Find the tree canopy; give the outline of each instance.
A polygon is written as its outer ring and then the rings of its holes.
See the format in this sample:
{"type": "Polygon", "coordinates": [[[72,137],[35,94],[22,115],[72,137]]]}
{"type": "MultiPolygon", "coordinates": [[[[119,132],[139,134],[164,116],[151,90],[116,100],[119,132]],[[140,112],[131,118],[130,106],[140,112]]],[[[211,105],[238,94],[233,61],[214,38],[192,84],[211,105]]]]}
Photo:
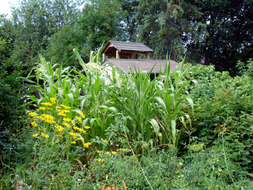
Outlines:
{"type": "Polygon", "coordinates": [[[253,29],[253,23],[251,18],[253,17],[253,2],[249,0],[232,1],[210,0],[191,1],[181,0],[91,0],[22,0],[13,10],[11,19],[7,19],[2,16],[1,21],[1,61],[8,55],[9,61],[23,66],[24,70],[29,71],[38,59],[38,55],[41,54],[60,64],[69,65],[75,64],[72,50],[74,47],[78,49],[84,59],[88,59],[90,51],[95,50],[108,40],[139,41],[143,42],[149,46],[154,50],[153,58],[165,58],[168,54],[173,60],[180,61],[185,57],[189,61],[196,63],[213,64],[219,70],[226,70],[233,74],[236,74],[236,64],[238,60],[245,61],[252,57],[253,29]]]}

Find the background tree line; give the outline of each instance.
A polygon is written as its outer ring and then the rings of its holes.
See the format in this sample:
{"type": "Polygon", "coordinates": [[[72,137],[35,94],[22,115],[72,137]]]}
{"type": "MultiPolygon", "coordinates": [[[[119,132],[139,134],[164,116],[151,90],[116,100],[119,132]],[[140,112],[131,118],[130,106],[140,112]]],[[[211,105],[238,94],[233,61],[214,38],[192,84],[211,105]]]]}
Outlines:
{"type": "Polygon", "coordinates": [[[77,48],[84,60],[88,60],[91,51],[95,50],[108,40],[139,41],[144,42],[154,50],[153,58],[164,58],[168,55],[174,60],[179,61],[186,57],[187,61],[195,63],[214,64],[217,70],[226,70],[233,74],[237,73],[236,63],[239,59],[244,62],[253,56],[253,0],[247,0],[234,1],[228,0],[114,0],[23,0],[13,9],[10,19],[0,14],[0,131],[0,135],[3,140],[13,130],[15,131],[22,122],[17,118],[23,114],[24,101],[19,95],[23,91],[24,83],[22,78],[30,72],[38,60],[40,54],[52,62],[64,66],[79,67],[73,53],[73,48],[77,48]]]}
{"type": "Polygon", "coordinates": [[[187,1],[183,0],[72,0],[22,0],[12,11],[12,16],[9,20],[2,15],[0,26],[1,54],[0,61],[2,66],[6,61],[16,66],[22,67],[25,73],[29,72],[37,60],[39,53],[56,63],[60,63],[64,65],[73,66],[76,61],[71,50],[75,47],[81,52],[83,58],[88,59],[90,50],[96,50],[103,43],[111,39],[120,40],[140,41],[144,42],[154,50],[153,58],[165,58],[167,54],[173,59],[179,61],[186,56],[189,61],[198,63],[211,64],[215,65],[217,70],[227,70],[234,74],[236,73],[236,62],[239,60],[245,61],[252,57],[253,29],[253,2],[250,0],[233,1],[229,0],[202,0],[198,1],[194,0],[187,1]]]}

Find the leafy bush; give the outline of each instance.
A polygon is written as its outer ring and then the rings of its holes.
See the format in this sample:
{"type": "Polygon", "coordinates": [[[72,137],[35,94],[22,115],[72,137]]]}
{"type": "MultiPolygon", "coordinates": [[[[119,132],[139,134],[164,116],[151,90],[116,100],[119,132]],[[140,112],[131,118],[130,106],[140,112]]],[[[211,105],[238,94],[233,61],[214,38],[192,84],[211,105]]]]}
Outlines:
{"type": "Polygon", "coordinates": [[[24,109],[24,102],[22,99],[23,94],[21,94],[24,89],[23,79],[21,78],[23,72],[22,67],[12,62],[11,62],[10,58],[13,47],[14,36],[13,31],[13,27],[12,23],[0,15],[0,76],[0,158],[4,151],[8,150],[8,152],[13,151],[14,147],[15,147],[15,143],[10,140],[11,136],[15,136],[16,132],[20,129],[25,118],[23,117],[24,109]]]}
{"type": "Polygon", "coordinates": [[[190,76],[189,74],[190,79],[194,79],[198,82],[191,86],[189,90],[195,104],[194,114],[191,115],[192,121],[192,129],[190,132],[190,141],[197,143],[204,143],[207,148],[219,142],[221,137],[224,137],[225,141],[229,143],[230,148],[229,151],[231,155],[233,155],[232,159],[240,164],[244,170],[251,172],[253,168],[250,168],[253,159],[252,155],[252,143],[250,143],[253,136],[252,120],[253,102],[252,103],[253,95],[253,81],[248,75],[238,76],[233,78],[226,72],[215,72],[213,66],[202,66],[199,65],[191,67],[190,76]]]}

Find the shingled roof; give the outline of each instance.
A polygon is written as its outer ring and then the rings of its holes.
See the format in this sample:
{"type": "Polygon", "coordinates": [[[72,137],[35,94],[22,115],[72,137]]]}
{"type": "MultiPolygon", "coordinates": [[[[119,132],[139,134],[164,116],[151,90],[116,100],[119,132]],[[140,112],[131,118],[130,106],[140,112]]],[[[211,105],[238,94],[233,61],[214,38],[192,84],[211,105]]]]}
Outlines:
{"type": "Polygon", "coordinates": [[[122,50],[129,51],[147,52],[153,52],[153,50],[144,44],[143,43],[135,42],[131,42],[115,41],[112,40],[108,42],[103,50],[103,52],[105,51],[108,46],[109,45],[110,45],[114,46],[117,50],[122,51],[122,50]]]}
{"type": "MultiPolygon", "coordinates": [[[[165,70],[167,62],[166,60],[161,60],[143,59],[107,59],[104,63],[103,65],[108,66],[115,66],[116,69],[120,69],[126,73],[132,73],[138,71],[144,72],[148,72],[153,71],[151,72],[157,74],[165,70]]],[[[178,63],[172,60],[171,61],[171,72],[174,72],[177,65],[179,65],[178,63]]]]}

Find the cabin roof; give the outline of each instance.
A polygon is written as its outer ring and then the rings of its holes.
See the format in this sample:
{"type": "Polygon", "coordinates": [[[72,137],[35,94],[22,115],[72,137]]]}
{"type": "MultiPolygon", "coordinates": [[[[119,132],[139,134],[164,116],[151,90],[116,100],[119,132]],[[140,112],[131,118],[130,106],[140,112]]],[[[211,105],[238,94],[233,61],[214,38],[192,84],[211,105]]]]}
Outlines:
{"type": "MultiPolygon", "coordinates": [[[[144,59],[107,59],[103,64],[103,65],[108,66],[115,66],[116,69],[120,69],[126,73],[132,73],[137,71],[144,72],[149,72],[157,74],[165,70],[167,61],[166,60],[162,60],[144,59]]],[[[174,72],[177,65],[179,65],[178,63],[172,60],[171,61],[171,67],[170,65],[171,72],[174,72]]]]}
{"type": "Polygon", "coordinates": [[[109,45],[110,45],[116,48],[117,50],[122,51],[122,50],[129,51],[147,52],[153,52],[153,50],[144,44],[139,42],[130,42],[116,41],[112,40],[108,42],[103,50],[103,54],[109,45]]]}

